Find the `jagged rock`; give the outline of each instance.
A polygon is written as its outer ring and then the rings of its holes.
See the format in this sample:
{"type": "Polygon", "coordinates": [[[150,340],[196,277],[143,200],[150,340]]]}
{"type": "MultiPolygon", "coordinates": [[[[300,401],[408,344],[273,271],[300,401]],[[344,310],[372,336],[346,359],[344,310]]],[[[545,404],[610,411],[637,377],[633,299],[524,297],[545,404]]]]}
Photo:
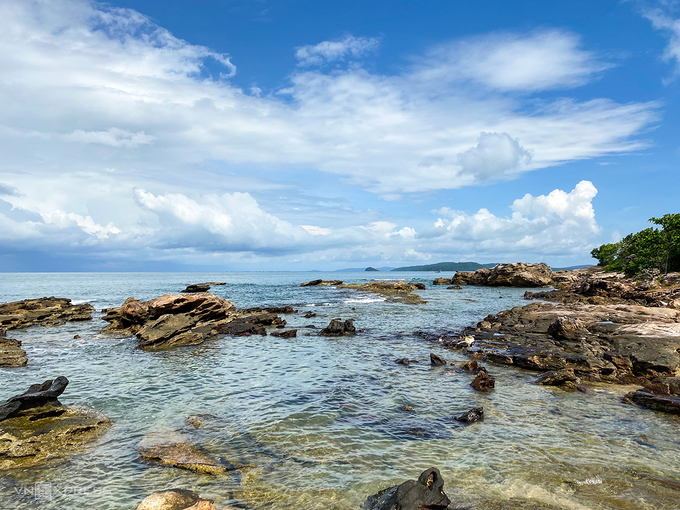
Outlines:
{"type": "Polygon", "coordinates": [[[291,330],[272,331],[270,336],[285,338],[293,338],[297,336],[297,330],[295,329],[289,329],[291,330]]]}
{"type": "Polygon", "coordinates": [[[450,285],[451,283],[451,279],[449,278],[438,277],[440,278],[435,278],[433,281],[433,285],[450,285]]]}
{"type": "MultiPolygon", "coordinates": [[[[233,336],[244,336],[257,335],[266,336],[267,332],[265,326],[272,326],[281,327],[285,326],[286,322],[275,314],[271,313],[263,313],[263,314],[237,318],[217,326],[215,331],[220,334],[225,334],[233,336]]],[[[274,332],[270,333],[275,336],[274,332]]]]}
{"type": "Polygon", "coordinates": [[[489,391],[495,388],[495,379],[488,374],[485,369],[480,369],[475,378],[470,385],[474,389],[477,391],[489,391]]]}
{"type": "Polygon", "coordinates": [[[653,385],[654,389],[651,393],[673,396],[680,396],[680,376],[675,376],[673,377],[666,377],[656,378],[651,380],[651,384],[653,385]]]}
{"type": "Polygon", "coordinates": [[[422,473],[417,480],[408,480],[400,485],[391,487],[383,490],[373,496],[369,496],[362,506],[362,510],[446,510],[451,501],[443,491],[444,481],[437,468],[429,468],[422,473]]]}
{"type": "Polygon", "coordinates": [[[471,424],[484,419],[484,411],[483,407],[476,407],[464,413],[457,415],[453,419],[460,422],[465,423],[471,424]]]}
{"type": "Polygon", "coordinates": [[[489,286],[520,287],[539,287],[551,285],[553,273],[549,266],[543,263],[537,264],[512,263],[510,264],[499,264],[490,269],[488,268],[481,268],[473,273],[469,272],[457,272],[451,280],[450,284],[459,284],[489,286]]]}
{"type": "Polygon", "coordinates": [[[138,447],[138,451],[143,460],[165,466],[175,467],[201,473],[220,475],[227,471],[227,467],[214,460],[201,452],[179,433],[164,428],[147,433],[142,439],[138,447]]]}
{"type": "Polygon", "coordinates": [[[211,285],[207,283],[200,283],[196,284],[192,284],[188,285],[185,289],[180,292],[184,293],[191,293],[204,292],[208,291],[211,287],[211,285]]]}
{"type": "Polygon", "coordinates": [[[8,330],[25,328],[33,325],[56,326],[69,322],[92,320],[91,314],[95,309],[89,304],[72,305],[71,300],[66,298],[45,297],[37,299],[30,299],[2,304],[0,306],[0,326],[8,330]]]}
{"type": "Polygon", "coordinates": [[[343,323],[341,319],[332,319],[328,326],[320,331],[319,334],[323,336],[331,336],[356,335],[356,329],[353,323],[353,319],[347,319],[343,323]]]}
{"type": "Polygon", "coordinates": [[[680,415],[680,398],[671,396],[659,395],[655,395],[642,389],[628,394],[624,397],[624,402],[633,403],[646,408],[670,414],[680,415]]]}
{"type": "Polygon", "coordinates": [[[568,317],[558,317],[548,328],[547,333],[556,339],[561,340],[579,340],[585,337],[588,333],[588,332],[584,325],[583,321],[578,318],[568,317]]]}
{"type": "Polygon", "coordinates": [[[461,369],[467,371],[475,373],[479,371],[480,367],[477,360],[471,360],[461,365],[461,369]]]}
{"type": "Polygon", "coordinates": [[[197,493],[187,490],[181,489],[172,489],[158,492],[148,496],[137,506],[136,510],[217,510],[213,500],[205,499],[201,498],[197,493]]]}
{"type": "Polygon", "coordinates": [[[422,282],[410,283],[402,281],[390,282],[379,281],[377,282],[371,282],[360,284],[346,284],[338,287],[345,289],[351,289],[378,294],[386,297],[387,301],[396,302],[407,304],[422,304],[427,303],[419,295],[412,292],[415,290],[425,290],[426,286],[422,282]]]}
{"type": "Polygon", "coordinates": [[[436,365],[438,366],[447,364],[446,360],[440,356],[434,353],[430,353],[430,360],[432,365],[436,365]]]}
{"type": "Polygon", "coordinates": [[[340,280],[334,280],[326,281],[319,279],[303,283],[299,285],[300,287],[317,286],[332,286],[341,285],[343,282],[340,280]]]}
{"type": "Polygon", "coordinates": [[[19,367],[27,365],[27,354],[21,347],[21,341],[5,338],[0,335],[0,367],[19,367]]]}
{"type": "Polygon", "coordinates": [[[110,425],[110,420],[103,414],[87,406],[64,406],[58,400],[69,382],[64,376],[31,386],[26,393],[10,398],[0,409],[0,471],[4,470],[29,467],[40,464],[49,459],[69,454],[79,450],[82,446],[100,436],[110,425]]]}
{"type": "Polygon", "coordinates": [[[659,284],[663,287],[680,286],[680,273],[676,272],[671,272],[664,275],[659,284]]]}
{"type": "Polygon", "coordinates": [[[570,391],[575,391],[577,390],[585,393],[587,390],[581,383],[580,378],[576,376],[573,369],[568,368],[555,371],[550,371],[546,372],[537,378],[536,383],[540,385],[560,387],[563,389],[570,391]]]}

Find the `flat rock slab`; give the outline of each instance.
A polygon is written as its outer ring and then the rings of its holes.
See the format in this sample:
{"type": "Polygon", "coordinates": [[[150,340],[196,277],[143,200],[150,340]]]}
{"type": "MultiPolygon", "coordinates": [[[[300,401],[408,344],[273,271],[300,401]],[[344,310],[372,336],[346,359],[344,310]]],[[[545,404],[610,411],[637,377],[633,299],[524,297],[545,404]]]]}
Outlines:
{"type": "Polygon", "coordinates": [[[408,304],[423,304],[428,303],[422,297],[414,292],[416,290],[425,290],[426,286],[422,283],[410,283],[401,281],[395,282],[370,282],[362,284],[351,284],[339,285],[338,288],[350,289],[377,294],[386,297],[386,301],[408,304]]]}
{"type": "Polygon", "coordinates": [[[167,466],[190,470],[199,473],[219,475],[227,471],[227,467],[217,461],[202,453],[183,436],[177,432],[165,429],[149,432],[143,438],[137,448],[143,460],[167,466]]]}
{"type": "Polygon", "coordinates": [[[95,309],[89,304],[72,305],[71,300],[66,298],[45,297],[37,299],[30,299],[2,304],[0,306],[0,326],[8,330],[25,328],[36,325],[51,326],[58,326],[70,321],[83,321],[92,319],[91,314],[95,309]]]}
{"type": "Polygon", "coordinates": [[[27,365],[27,356],[25,351],[21,347],[21,341],[15,340],[14,339],[0,338],[0,367],[19,367],[27,365]]]}
{"type": "Polygon", "coordinates": [[[63,456],[80,451],[84,446],[103,434],[111,426],[111,421],[104,414],[89,407],[81,405],[66,406],[51,403],[22,411],[17,415],[0,422],[0,470],[21,469],[38,465],[52,458],[63,456]]]}
{"type": "Polygon", "coordinates": [[[680,415],[680,397],[661,395],[656,395],[642,390],[638,390],[630,393],[624,397],[624,401],[631,403],[634,403],[642,407],[662,412],[676,415],[680,415]]]}

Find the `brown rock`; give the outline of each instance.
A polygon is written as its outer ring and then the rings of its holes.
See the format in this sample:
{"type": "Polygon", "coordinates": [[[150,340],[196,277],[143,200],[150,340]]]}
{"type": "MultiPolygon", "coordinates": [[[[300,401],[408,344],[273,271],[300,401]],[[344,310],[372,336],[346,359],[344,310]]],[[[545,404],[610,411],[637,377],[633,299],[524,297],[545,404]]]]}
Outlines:
{"type": "Polygon", "coordinates": [[[270,334],[275,337],[288,338],[293,338],[297,336],[297,330],[295,329],[292,329],[288,330],[284,330],[272,331],[270,334]]]}
{"type": "Polygon", "coordinates": [[[340,280],[334,280],[326,281],[319,279],[300,284],[300,287],[317,286],[334,286],[341,285],[343,282],[340,280]]]}
{"type": "Polygon", "coordinates": [[[638,390],[628,394],[624,397],[624,401],[630,403],[634,403],[642,407],[670,414],[680,415],[680,398],[671,396],[655,395],[644,390],[638,390]]]}
{"type": "Polygon", "coordinates": [[[451,280],[451,284],[460,284],[490,286],[521,287],[539,287],[551,285],[553,280],[553,273],[549,266],[543,263],[537,264],[512,263],[510,264],[499,264],[492,268],[481,268],[473,273],[469,272],[457,272],[451,280]]]}
{"type": "Polygon", "coordinates": [[[470,385],[474,389],[478,391],[489,391],[495,388],[495,379],[488,374],[485,370],[480,370],[475,378],[470,385]]]}
{"type": "Polygon", "coordinates": [[[66,298],[45,297],[38,299],[29,299],[7,303],[0,305],[0,326],[8,330],[25,328],[34,325],[57,326],[68,322],[90,320],[94,308],[89,304],[72,305],[71,300],[66,298]]]}
{"type": "Polygon", "coordinates": [[[27,356],[25,351],[21,347],[21,341],[0,337],[0,367],[19,367],[27,365],[27,356]]]}
{"type": "Polygon", "coordinates": [[[548,334],[559,340],[579,340],[589,334],[582,320],[578,318],[568,317],[558,317],[555,322],[551,323],[547,330],[548,334]]]}
{"type": "Polygon", "coordinates": [[[438,365],[436,366],[446,365],[447,363],[445,359],[438,355],[434,353],[430,353],[430,360],[432,365],[438,365]]]}
{"type": "Polygon", "coordinates": [[[450,285],[451,283],[451,279],[449,278],[445,278],[441,277],[439,278],[435,278],[433,282],[433,285],[450,285]]]}
{"type": "Polygon", "coordinates": [[[402,281],[390,282],[378,281],[380,282],[370,282],[362,284],[349,284],[341,285],[340,288],[347,289],[351,289],[378,294],[386,297],[387,301],[408,304],[423,304],[427,302],[418,295],[412,291],[417,290],[423,290],[427,287],[422,283],[411,283],[402,281]]]}
{"type": "Polygon", "coordinates": [[[147,497],[137,506],[136,510],[217,510],[213,503],[213,500],[205,499],[201,498],[198,494],[188,490],[180,489],[172,489],[161,491],[153,494],[147,497]]]}
{"type": "Polygon", "coordinates": [[[181,434],[165,429],[161,429],[145,434],[137,448],[143,460],[166,466],[175,467],[201,473],[220,475],[227,471],[227,468],[208,456],[199,452],[197,448],[189,443],[181,434]]]}
{"type": "Polygon", "coordinates": [[[356,335],[356,329],[353,323],[353,319],[347,319],[343,323],[341,319],[332,319],[328,326],[320,331],[318,335],[327,336],[333,336],[356,335]]]}

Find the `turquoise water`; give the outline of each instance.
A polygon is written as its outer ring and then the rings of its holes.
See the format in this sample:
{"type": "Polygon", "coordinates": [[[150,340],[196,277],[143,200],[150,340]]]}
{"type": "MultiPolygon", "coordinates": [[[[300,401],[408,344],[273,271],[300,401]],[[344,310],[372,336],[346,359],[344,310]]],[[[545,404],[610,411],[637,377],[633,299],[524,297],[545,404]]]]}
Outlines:
{"type": "Polygon", "coordinates": [[[0,274],[0,302],[53,295],[95,305],[94,321],[11,332],[8,336],[22,340],[29,357],[28,367],[0,370],[0,399],[25,391],[28,385],[65,374],[71,382],[61,400],[65,403],[86,403],[108,415],[115,425],[87,451],[44,467],[6,474],[0,478],[0,508],[33,509],[133,509],[145,495],[174,486],[191,489],[215,501],[217,508],[355,510],[369,493],[418,475],[425,467],[439,466],[446,482],[445,489],[455,504],[483,508],[529,508],[529,503],[511,503],[519,499],[552,508],[585,509],[680,509],[680,419],[622,404],[620,399],[630,388],[600,385],[584,396],[533,385],[535,374],[507,367],[490,366],[497,390],[486,395],[470,389],[471,376],[450,367],[430,367],[430,351],[461,364],[467,357],[413,337],[413,331],[456,330],[475,323],[488,314],[526,303],[522,298],[525,289],[489,289],[468,287],[460,291],[431,286],[433,273],[264,273],[0,274]],[[150,353],[135,350],[135,338],[115,339],[100,335],[102,308],[119,305],[129,296],[145,300],[203,281],[225,281],[228,285],[213,287],[214,294],[232,300],[238,308],[291,304],[301,313],[284,316],[290,327],[326,326],[331,318],[353,318],[360,332],[356,337],[324,338],[311,329],[300,329],[295,339],[268,337],[217,338],[201,345],[150,353]],[[143,434],[161,427],[178,430],[211,455],[232,464],[254,466],[219,478],[145,463],[139,460],[136,448],[143,434]],[[416,306],[385,302],[379,296],[332,288],[300,288],[295,284],[317,278],[356,282],[396,278],[427,283],[428,289],[419,292],[429,303],[416,306]],[[485,407],[486,421],[463,428],[448,418],[478,405],[485,407]],[[36,483],[51,484],[53,498],[37,498],[31,492],[36,483]],[[206,426],[197,430],[185,421],[188,416],[200,414],[206,426]],[[407,367],[393,363],[400,356],[422,361],[407,367]],[[416,408],[416,414],[399,410],[405,404],[416,408]],[[301,315],[309,310],[318,315],[308,320],[301,315]]]}

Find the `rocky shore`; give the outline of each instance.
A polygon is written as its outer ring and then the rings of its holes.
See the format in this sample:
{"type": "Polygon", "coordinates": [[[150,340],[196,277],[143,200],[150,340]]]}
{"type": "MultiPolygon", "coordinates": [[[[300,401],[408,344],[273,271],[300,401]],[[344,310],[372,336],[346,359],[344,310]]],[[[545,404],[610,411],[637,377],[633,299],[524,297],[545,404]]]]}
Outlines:
{"type": "Polygon", "coordinates": [[[410,283],[402,281],[392,282],[371,282],[359,284],[345,284],[340,280],[333,280],[329,281],[319,280],[314,280],[300,284],[301,287],[321,287],[334,286],[341,289],[350,289],[377,294],[386,297],[386,301],[397,302],[407,304],[423,304],[428,303],[421,296],[414,292],[416,290],[425,290],[426,286],[422,283],[410,283]]]}
{"type": "Polygon", "coordinates": [[[84,321],[91,320],[94,309],[90,304],[72,305],[70,299],[65,298],[45,297],[37,299],[27,299],[15,302],[0,304],[0,327],[10,330],[15,329],[21,329],[36,325],[49,326],[58,326],[67,322],[84,321]]]}

